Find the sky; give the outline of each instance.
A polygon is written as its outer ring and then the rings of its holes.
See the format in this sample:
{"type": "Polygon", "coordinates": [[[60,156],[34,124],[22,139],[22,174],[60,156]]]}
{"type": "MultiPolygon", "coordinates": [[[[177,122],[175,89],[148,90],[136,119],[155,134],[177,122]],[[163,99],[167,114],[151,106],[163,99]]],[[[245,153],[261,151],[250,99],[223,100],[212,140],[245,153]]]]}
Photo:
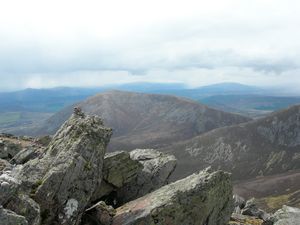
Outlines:
{"type": "Polygon", "coordinates": [[[108,0],[50,0],[0,0],[0,91],[14,90],[26,88],[44,88],[60,86],[75,86],[90,87],[138,82],[185,83],[189,88],[223,82],[234,82],[265,87],[280,87],[294,93],[300,93],[300,2],[296,0],[190,0],[108,0]]]}

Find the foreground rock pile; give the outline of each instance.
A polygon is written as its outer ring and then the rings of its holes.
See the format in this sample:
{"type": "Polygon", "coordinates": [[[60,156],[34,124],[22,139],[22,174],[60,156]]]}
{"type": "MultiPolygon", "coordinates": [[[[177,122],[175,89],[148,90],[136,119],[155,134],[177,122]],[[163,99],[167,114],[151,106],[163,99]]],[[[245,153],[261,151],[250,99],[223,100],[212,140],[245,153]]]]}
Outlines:
{"type": "MultiPolygon", "coordinates": [[[[2,158],[0,162],[0,225],[54,225],[58,224],[67,225],[156,225],[227,225],[230,218],[235,205],[235,211],[236,215],[242,215],[245,210],[256,212],[251,204],[232,198],[232,187],[230,175],[226,172],[207,169],[170,184],[169,179],[176,166],[176,160],[174,156],[162,153],[152,149],[139,149],[128,152],[122,151],[110,153],[106,153],[106,149],[113,131],[105,126],[99,117],[84,115],[80,109],[76,109],[73,115],[60,129],[52,139],[30,140],[26,146],[13,142],[7,138],[0,143],[2,158]],[[8,145],[13,147],[7,149],[8,145]]],[[[259,214],[257,219],[265,223],[264,214],[259,214]]],[[[292,209],[288,208],[284,210],[294,215],[292,209]]],[[[278,220],[286,219],[281,213],[278,220]]],[[[230,224],[248,224],[246,223],[234,223],[232,219],[230,224]]]]}
{"type": "Polygon", "coordinates": [[[256,206],[256,200],[252,199],[245,201],[241,196],[234,195],[234,211],[230,219],[229,225],[300,225],[300,209],[287,206],[283,206],[283,207],[273,214],[266,213],[264,210],[260,209],[256,206]]]}
{"type": "Polygon", "coordinates": [[[39,145],[17,146],[8,151],[2,141],[5,151],[0,162],[0,224],[38,225],[43,224],[102,224],[106,225],[119,224],[197,224],[223,225],[228,222],[232,208],[232,188],[229,175],[224,172],[203,171],[169,185],[168,182],[169,178],[176,166],[176,160],[173,156],[150,149],[143,149],[135,150],[129,153],[123,151],[104,154],[112,133],[111,129],[104,127],[101,119],[97,117],[84,115],[80,110],[77,110],[55,135],[47,147],[39,145]]]}

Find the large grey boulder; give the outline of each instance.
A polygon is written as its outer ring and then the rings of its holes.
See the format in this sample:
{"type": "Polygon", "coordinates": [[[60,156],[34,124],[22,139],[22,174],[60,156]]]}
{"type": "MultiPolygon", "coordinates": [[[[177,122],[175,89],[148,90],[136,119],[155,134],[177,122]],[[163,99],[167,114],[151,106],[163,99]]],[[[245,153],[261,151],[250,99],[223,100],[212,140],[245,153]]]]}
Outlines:
{"type": "Polygon", "coordinates": [[[130,182],[125,185],[117,191],[117,197],[119,203],[125,203],[135,199],[153,191],[167,184],[168,184],[170,176],[175,169],[176,165],[176,160],[175,156],[169,154],[163,153],[153,149],[137,149],[130,152],[130,159],[137,161],[143,165],[143,169],[139,171],[136,177],[130,182]]]}
{"type": "Polygon", "coordinates": [[[141,171],[143,167],[139,162],[130,158],[130,153],[123,151],[118,151],[120,152],[106,153],[104,159],[103,172],[103,180],[101,184],[95,191],[91,200],[93,202],[100,199],[104,196],[108,195],[112,192],[117,190],[134,179],[135,179],[139,171],[141,171]]]}
{"type": "Polygon", "coordinates": [[[140,224],[155,225],[164,225],[168,224],[177,225],[223,225],[227,224],[230,218],[233,208],[232,187],[230,175],[222,171],[212,172],[205,170],[173,183],[165,186],[145,196],[130,202],[117,209],[117,212],[113,219],[113,225],[136,225],[140,224]]]}
{"type": "Polygon", "coordinates": [[[283,206],[282,209],[280,209],[273,215],[271,219],[274,224],[275,225],[296,225],[300,224],[300,209],[287,206],[283,206]]]}
{"type": "Polygon", "coordinates": [[[15,213],[9,210],[4,209],[0,204],[0,225],[28,225],[28,223],[25,217],[18,215],[15,213]]]}
{"type": "Polygon", "coordinates": [[[80,220],[82,214],[96,188],[101,184],[102,176],[103,160],[106,148],[112,133],[111,129],[104,127],[101,119],[96,116],[85,116],[82,112],[72,114],[70,119],[66,122],[55,135],[42,157],[38,159],[34,159],[29,161],[14,171],[14,175],[21,183],[22,191],[29,194],[40,205],[42,224],[77,224],[80,220]]]}

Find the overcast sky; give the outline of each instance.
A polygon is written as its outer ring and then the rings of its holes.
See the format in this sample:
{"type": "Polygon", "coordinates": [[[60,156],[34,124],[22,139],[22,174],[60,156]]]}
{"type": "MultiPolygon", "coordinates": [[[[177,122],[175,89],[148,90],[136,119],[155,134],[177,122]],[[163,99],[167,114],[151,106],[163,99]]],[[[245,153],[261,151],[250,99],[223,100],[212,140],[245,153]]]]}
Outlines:
{"type": "Polygon", "coordinates": [[[0,91],[19,89],[29,87],[36,88],[60,86],[97,86],[135,82],[180,82],[192,87],[221,82],[234,82],[262,86],[281,86],[293,92],[300,91],[300,0],[194,0],[117,0],[79,0],[10,0],[0,2],[0,91]]]}

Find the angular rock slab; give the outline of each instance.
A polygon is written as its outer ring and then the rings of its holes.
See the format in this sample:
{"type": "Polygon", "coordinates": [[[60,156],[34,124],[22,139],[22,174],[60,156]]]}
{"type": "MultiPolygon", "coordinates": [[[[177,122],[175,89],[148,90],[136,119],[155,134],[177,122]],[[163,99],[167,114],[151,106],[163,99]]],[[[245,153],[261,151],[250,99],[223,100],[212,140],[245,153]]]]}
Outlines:
{"type": "Polygon", "coordinates": [[[86,116],[82,114],[73,114],[69,120],[63,125],[53,138],[42,158],[38,159],[34,159],[24,164],[23,168],[16,172],[18,179],[22,181],[22,185],[23,191],[29,191],[31,196],[40,206],[42,224],[77,224],[96,187],[100,185],[102,178],[103,157],[112,133],[111,129],[104,127],[101,118],[94,116],[86,116]]]}
{"type": "Polygon", "coordinates": [[[169,154],[163,153],[153,149],[137,149],[130,152],[130,159],[137,161],[143,165],[143,169],[140,170],[135,178],[117,191],[118,202],[125,203],[132,200],[136,199],[161,187],[168,184],[169,178],[175,169],[177,162],[175,156],[169,154]]]}
{"type": "Polygon", "coordinates": [[[139,199],[132,201],[117,209],[116,215],[113,219],[113,225],[205,225],[224,225],[228,223],[233,209],[232,188],[230,174],[220,171],[210,173],[209,171],[205,170],[173,183],[165,186],[139,199]]]}

